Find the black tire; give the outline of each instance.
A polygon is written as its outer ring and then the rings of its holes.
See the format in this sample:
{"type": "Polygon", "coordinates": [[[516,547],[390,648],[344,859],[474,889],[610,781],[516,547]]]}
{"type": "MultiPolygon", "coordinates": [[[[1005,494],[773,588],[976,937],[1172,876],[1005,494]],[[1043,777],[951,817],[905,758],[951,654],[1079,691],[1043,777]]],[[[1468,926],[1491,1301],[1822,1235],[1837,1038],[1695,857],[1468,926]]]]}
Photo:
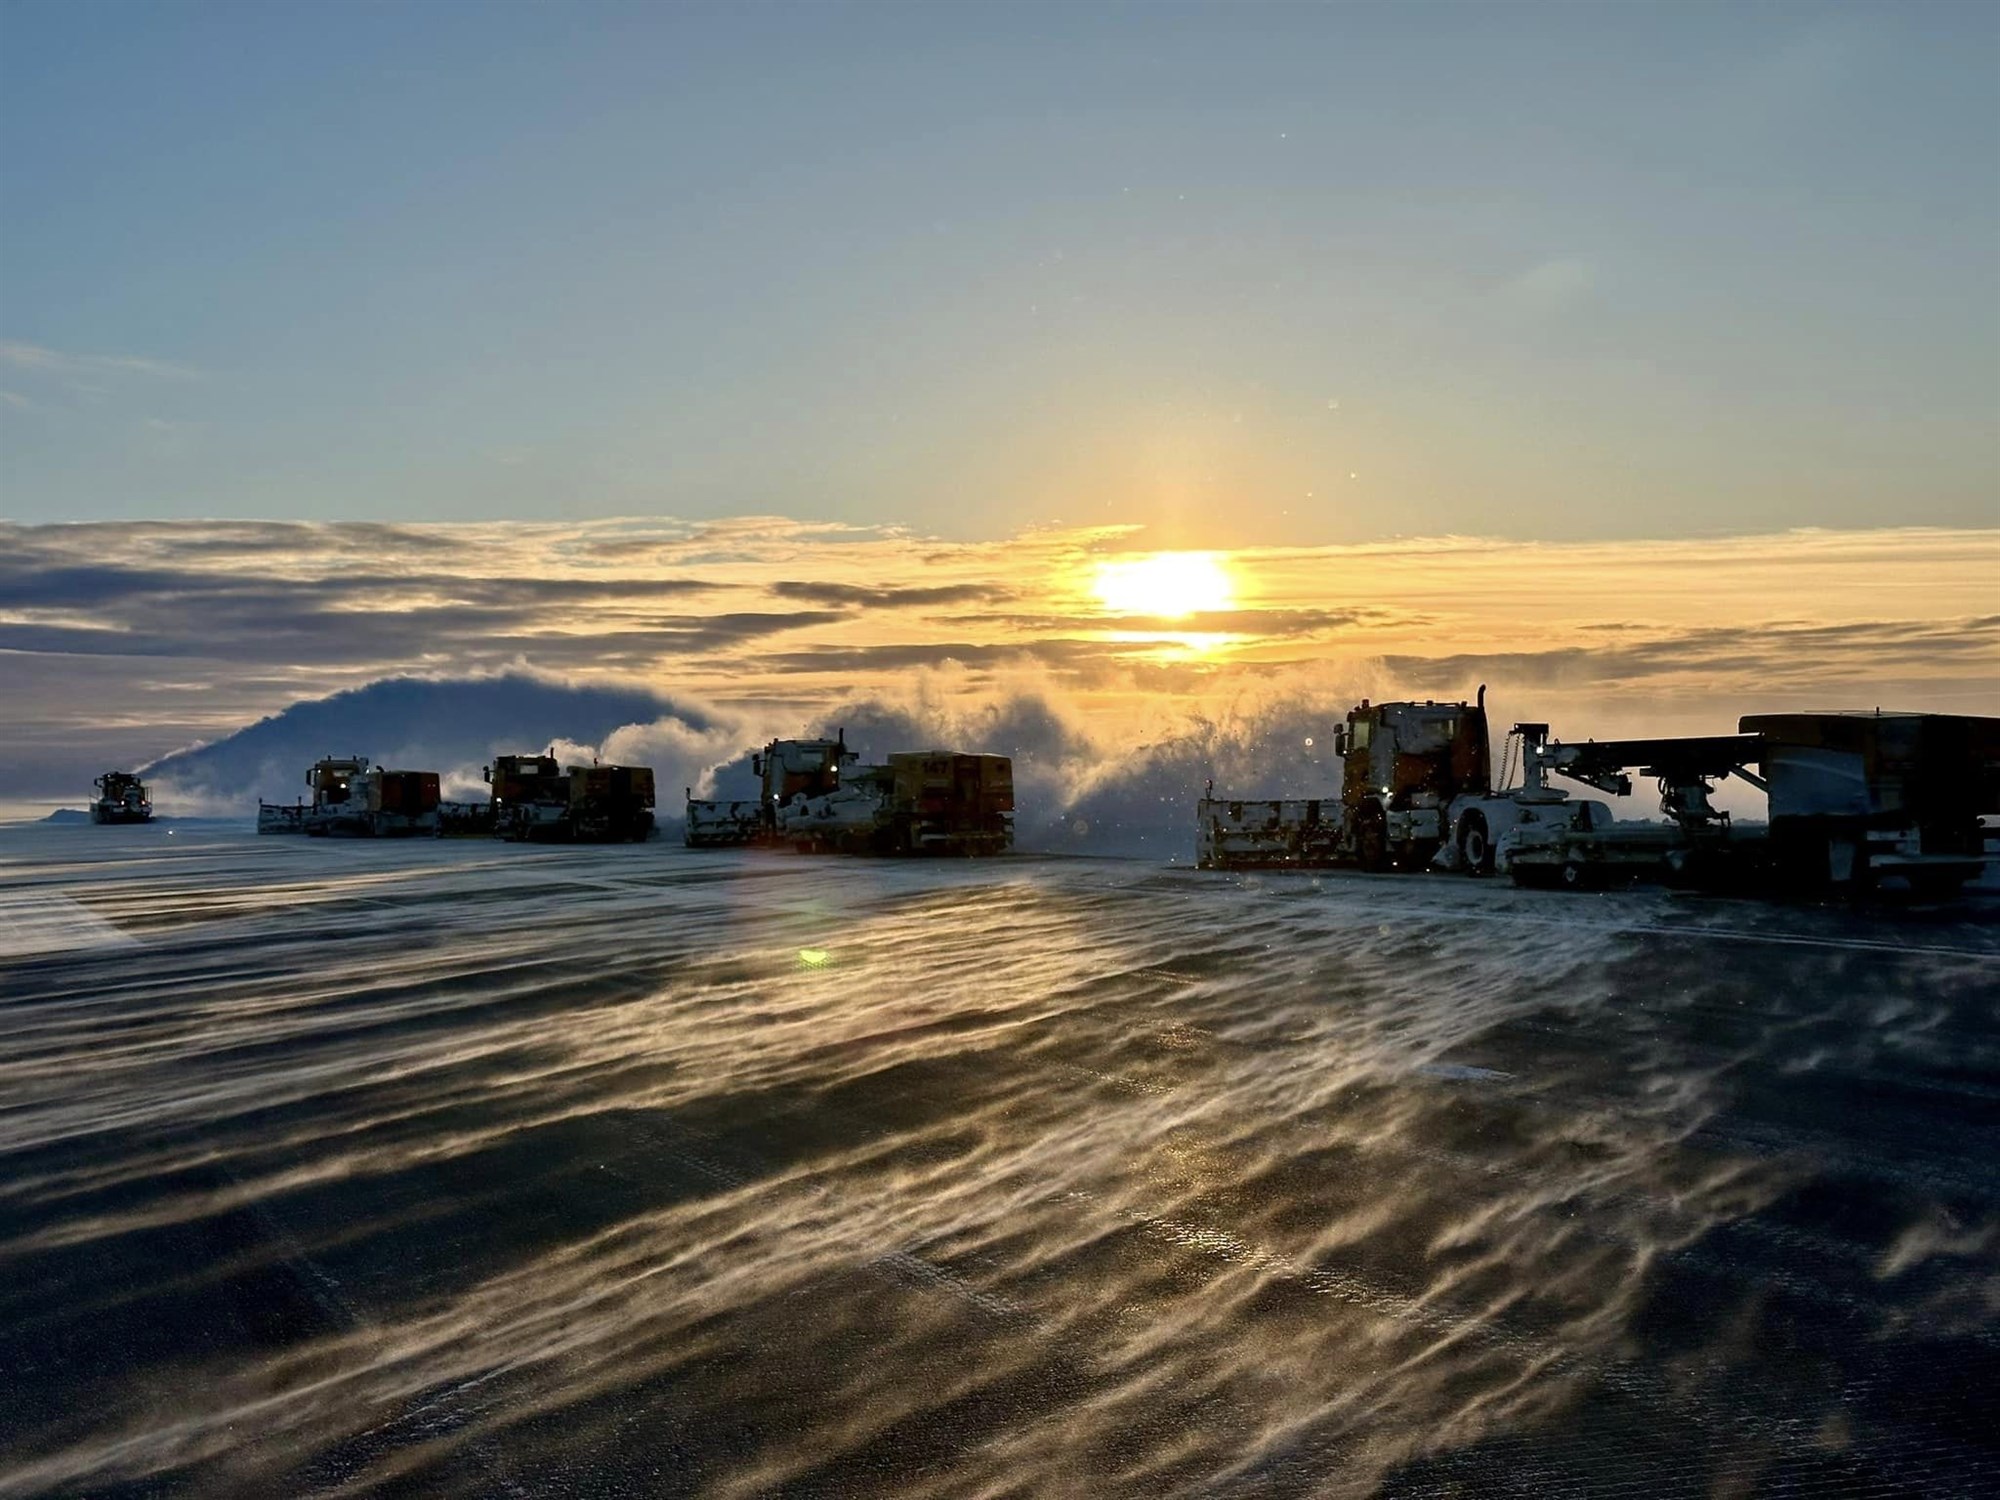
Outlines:
{"type": "Polygon", "coordinates": [[[1583,891],[1595,889],[1599,882],[1597,872],[1585,863],[1572,859],[1562,866],[1559,878],[1562,888],[1573,891],[1583,891]]]}
{"type": "Polygon", "coordinates": [[[1385,814],[1378,803],[1364,803],[1356,814],[1355,837],[1358,863],[1362,869],[1372,872],[1385,872],[1391,867],[1385,814]]]}
{"type": "Polygon", "coordinates": [[[1866,847],[1856,851],[1849,888],[1851,900],[1868,901],[1878,895],[1881,881],[1881,871],[1869,861],[1866,847]]]}
{"type": "Polygon", "coordinates": [[[1467,874],[1477,876],[1491,873],[1494,867],[1494,846],[1489,836],[1486,821],[1481,812],[1474,810],[1466,813],[1460,821],[1458,833],[1458,850],[1461,869],[1467,874]]]}

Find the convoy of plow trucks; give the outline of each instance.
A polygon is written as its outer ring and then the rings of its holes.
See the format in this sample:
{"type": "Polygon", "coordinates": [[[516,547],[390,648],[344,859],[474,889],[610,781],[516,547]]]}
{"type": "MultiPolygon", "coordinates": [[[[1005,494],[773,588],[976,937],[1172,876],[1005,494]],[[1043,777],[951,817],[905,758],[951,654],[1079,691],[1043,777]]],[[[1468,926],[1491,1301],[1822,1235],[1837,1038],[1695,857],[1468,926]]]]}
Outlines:
{"type": "Polygon", "coordinates": [[[654,830],[653,774],[650,768],[594,765],[562,768],[552,756],[501,755],[484,772],[493,792],[486,803],[449,802],[441,798],[439,772],[377,768],[365,757],[327,757],[315,763],[305,778],[312,800],[286,804],[259,803],[258,833],[333,837],[491,836],[516,841],[605,843],[645,840],[654,830]]]}
{"type": "MultiPolygon", "coordinates": [[[[1013,843],[1012,761],[1006,756],[938,750],[891,753],[882,765],[861,766],[841,733],[835,740],[774,740],[751,760],[761,795],[747,801],[698,801],[688,792],[684,841],[691,847],[772,846],[811,852],[988,855],[1008,851],[1013,843]]],[[[483,771],[492,792],[484,803],[442,800],[439,772],[385,769],[360,756],[323,758],[305,776],[311,799],[288,804],[259,803],[259,833],[336,837],[488,836],[519,842],[607,843],[645,840],[655,832],[654,773],[650,767],[561,765],[552,754],[501,754],[483,771]]]]}
{"type": "MultiPolygon", "coordinates": [[[[1559,741],[1545,722],[1516,722],[1503,739],[1496,769],[1482,685],[1473,701],[1358,703],[1334,736],[1342,774],[1338,798],[1258,799],[1218,795],[1211,783],[1197,805],[1196,866],[1211,870],[1353,869],[1508,875],[1516,884],[1588,889],[1633,879],[1763,895],[1856,895],[1887,888],[1926,898],[1949,897],[1990,865],[1988,819],[2000,814],[2000,719],[1946,714],[1857,712],[1746,715],[1732,735],[1559,741]],[[1630,796],[1635,775],[1657,783],[1662,821],[1622,819],[1609,801],[1574,794],[1563,782],[1618,798],[1630,796]],[[1765,793],[1767,820],[1738,826],[1714,800],[1719,785],[1733,777],[1765,793]]],[[[683,842],[694,849],[773,847],[811,853],[986,856],[1014,847],[1013,762],[1005,755],[938,750],[889,753],[881,764],[862,765],[841,731],[834,739],[773,739],[750,759],[759,795],[735,801],[686,797],[683,842]]],[[[519,842],[601,843],[643,841],[655,832],[654,772],[648,767],[562,765],[552,753],[499,755],[485,769],[486,801],[444,801],[437,771],[385,769],[360,756],[322,758],[305,777],[311,801],[259,805],[258,832],[326,837],[484,836],[519,842]]],[[[137,774],[110,771],[97,778],[93,823],[148,822],[153,804],[137,774]]]]}

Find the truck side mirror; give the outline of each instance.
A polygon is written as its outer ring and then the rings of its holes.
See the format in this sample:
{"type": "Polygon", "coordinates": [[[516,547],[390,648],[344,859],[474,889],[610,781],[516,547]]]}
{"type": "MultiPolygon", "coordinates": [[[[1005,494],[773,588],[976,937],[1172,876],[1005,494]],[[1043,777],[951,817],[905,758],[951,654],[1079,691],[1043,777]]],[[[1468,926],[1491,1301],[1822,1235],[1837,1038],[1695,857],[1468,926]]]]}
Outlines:
{"type": "Polygon", "coordinates": [[[1336,729],[1334,739],[1334,751],[1337,756],[1345,758],[1349,750],[1349,733],[1344,727],[1336,729]]]}
{"type": "Polygon", "coordinates": [[[493,779],[491,766],[487,766],[483,768],[482,776],[485,782],[490,785],[493,779]]]}
{"type": "Polygon", "coordinates": [[[762,777],[764,773],[764,760],[762,755],[753,755],[751,768],[754,776],[762,777]]]}

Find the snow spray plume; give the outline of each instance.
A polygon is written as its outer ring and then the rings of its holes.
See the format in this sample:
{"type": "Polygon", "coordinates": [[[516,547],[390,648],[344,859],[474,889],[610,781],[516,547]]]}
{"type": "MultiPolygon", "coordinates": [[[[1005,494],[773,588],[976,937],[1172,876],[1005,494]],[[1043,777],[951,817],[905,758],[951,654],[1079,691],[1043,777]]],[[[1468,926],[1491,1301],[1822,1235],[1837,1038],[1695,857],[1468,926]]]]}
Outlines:
{"type": "Polygon", "coordinates": [[[1014,761],[1017,842],[1025,849],[1058,849],[1187,859],[1192,855],[1196,803],[1210,777],[1231,791],[1260,796],[1337,795],[1340,762],[1331,754],[1332,730],[1346,712],[1327,699],[1311,703],[1266,699],[1214,717],[1169,713],[1143,741],[1110,741],[1086,728],[1040,689],[1009,691],[985,701],[941,700],[928,692],[907,703],[860,699],[820,718],[813,732],[830,736],[840,729],[865,763],[878,761],[894,750],[938,747],[1009,755],[1014,761]]]}
{"type": "Polygon", "coordinates": [[[642,689],[568,684],[525,674],[443,681],[402,677],[386,679],[321,699],[303,701],[213,743],[173,753],[145,768],[161,807],[177,811],[243,812],[259,799],[290,802],[302,794],[306,767],[326,755],[364,754],[382,766],[440,771],[447,796],[485,795],[481,769],[496,753],[540,751],[565,738],[581,745],[612,744],[621,732],[640,728],[664,744],[675,731],[692,739],[725,732],[714,716],[642,689]]]}

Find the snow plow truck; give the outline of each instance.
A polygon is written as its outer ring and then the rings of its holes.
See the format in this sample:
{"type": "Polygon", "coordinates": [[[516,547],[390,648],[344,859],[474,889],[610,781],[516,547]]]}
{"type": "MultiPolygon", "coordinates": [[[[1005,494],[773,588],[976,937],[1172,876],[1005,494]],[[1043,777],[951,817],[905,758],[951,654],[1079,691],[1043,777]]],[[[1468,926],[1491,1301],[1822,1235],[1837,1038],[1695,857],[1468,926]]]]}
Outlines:
{"type": "Polygon", "coordinates": [[[144,784],[137,774],[118,771],[109,771],[95,779],[93,784],[99,794],[90,807],[91,821],[95,824],[129,824],[150,822],[152,818],[152,803],[144,784]]]}
{"type": "Polygon", "coordinates": [[[389,770],[371,765],[366,757],[324,757],[307,772],[306,784],[313,794],[311,803],[282,804],[259,803],[259,833],[299,833],[320,837],[389,837],[434,836],[439,832],[440,778],[437,772],[389,770]]]}
{"type": "Polygon", "coordinates": [[[1907,892],[1920,898],[1947,898],[1990,866],[1986,820],[2000,810],[2000,719],[1917,713],[1797,713],[1742,716],[1736,734],[1553,741],[1547,723],[1518,723],[1505,741],[1500,790],[1493,786],[1483,686],[1475,702],[1358,704],[1335,737],[1343,765],[1341,800],[1246,800],[1205,795],[1200,803],[1196,861],[1201,868],[1357,866],[1366,870],[1438,868],[1510,874],[1516,884],[1588,889],[1631,878],[1771,894],[1907,892]],[[1632,795],[1634,774],[1657,783],[1662,821],[1620,821],[1608,803],[1571,797],[1550,783],[1557,776],[1616,798],[1632,795]],[[1719,784],[1734,777],[1766,794],[1768,822],[1739,829],[1712,798],[1719,784]]]}
{"type": "Polygon", "coordinates": [[[751,762],[761,790],[757,800],[696,800],[688,791],[685,842],[692,848],[744,846],[791,847],[804,852],[987,855],[1012,848],[1014,801],[1010,757],[939,750],[891,753],[882,765],[860,766],[858,753],[845,746],[844,731],[833,740],[772,740],[751,762]]]}
{"type": "MultiPolygon", "coordinates": [[[[1211,786],[1198,805],[1197,865],[1202,868],[1313,867],[1349,865],[1372,871],[1438,866],[1478,874],[1494,870],[1501,840],[1519,828],[1542,826],[1575,830],[1610,827],[1613,811],[1605,803],[1572,799],[1536,774],[1509,791],[1495,791],[1483,684],[1474,702],[1403,701],[1355,706],[1335,735],[1335,750],[1342,760],[1341,799],[1252,800],[1216,797],[1211,786]]],[[[1523,724],[1514,735],[1539,728],[1523,724]]]]}
{"type": "Polygon", "coordinates": [[[491,831],[496,837],[519,842],[617,842],[646,840],[653,832],[655,799],[653,771],[649,768],[599,765],[562,767],[552,755],[500,755],[484,771],[491,788],[491,831]]]}

